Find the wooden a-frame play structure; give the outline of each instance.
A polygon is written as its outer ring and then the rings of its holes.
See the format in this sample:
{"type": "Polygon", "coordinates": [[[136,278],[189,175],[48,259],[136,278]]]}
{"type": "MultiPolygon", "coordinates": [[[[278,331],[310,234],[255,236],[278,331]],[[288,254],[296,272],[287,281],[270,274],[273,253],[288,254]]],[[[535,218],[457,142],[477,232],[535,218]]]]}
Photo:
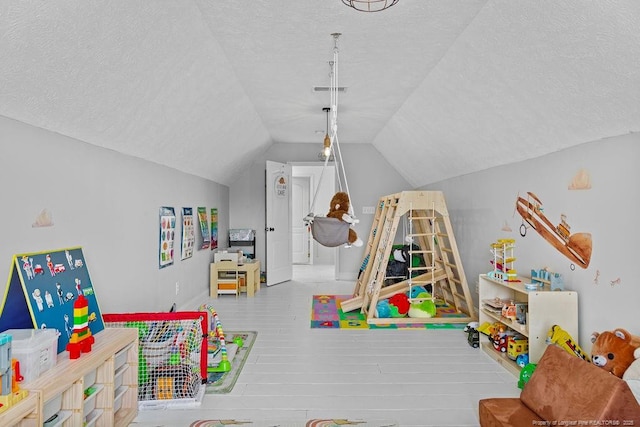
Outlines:
{"type": "Polygon", "coordinates": [[[344,312],[360,309],[365,314],[369,324],[459,323],[466,323],[477,320],[472,299],[466,279],[450,221],[443,193],[439,191],[405,191],[380,198],[375,214],[365,251],[361,268],[352,298],[340,303],[344,312]],[[398,293],[410,291],[413,286],[425,286],[432,285],[432,295],[435,300],[444,301],[456,310],[460,317],[403,318],[375,318],[376,306],[380,300],[387,299],[398,293]],[[408,222],[409,233],[405,236],[414,242],[409,254],[408,279],[384,287],[388,263],[398,228],[403,219],[408,222]],[[421,254],[424,259],[424,265],[413,266],[411,260],[415,254],[421,254]]]}

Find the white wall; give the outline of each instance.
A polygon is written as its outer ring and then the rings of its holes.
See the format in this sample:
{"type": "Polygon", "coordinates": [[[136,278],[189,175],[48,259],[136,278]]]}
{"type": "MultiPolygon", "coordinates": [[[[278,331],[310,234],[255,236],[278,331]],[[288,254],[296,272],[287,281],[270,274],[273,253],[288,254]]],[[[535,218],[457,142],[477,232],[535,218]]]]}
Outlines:
{"type": "MultiPolygon", "coordinates": [[[[230,186],[230,228],[240,227],[255,228],[257,232],[257,256],[264,264],[265,244],[265,193],[265,161],[269,160],[283,163],[315,161],[321,145],[275,143],[261,156],[256,158],[251,167],[230,186]]],[[[367,206],[375,206],[381,196],[410,189],[409,185],[390,165],[371,144],[345,144],[341,149],[353,204],[360,222],[356,227],[357,233],[366,243],[373,219],[373,214],[362,214],[362,207],[367,206]]],[[[362,262],[364,248],[338,248],[338,279],[355,281],[362,262]]],[[[316,211],[323,212],[324,208],[317,206],[316,211]]]]}
{"type": "Polygon", "coordinates": [[[433,184],[423,189],[440,190],[444,192],[467,279],[473,292],[478,274],[491,270],[489,244],[498,238],[511,237],[516,239],[516,270],[528,276],[531,268],[538,269],[547,266],[552,270],[564,274],[566,289],[577,291],[579,296],[580,344],[586,349],[590,349],[589,337],[592,332],[622,327],[640,336],[640,321],[637,313],[640,296],[640,286],[636,269],[638,260],[640,196],[639,188],[640,178],[640,134],[635,133],[588,143],[531,160],[499,167],[433,184]],[[593,241],[593,251],[590,264],[586,270],[576,266],[575,272],[570,270],[570,261],[557,251],[533,230],[529,230],[524,238],[518,233],[522,218],[514,211],[517,194],[526,195],[527,190],[535,193],[543,203],[545,214],[553,223],[559,223],[561,214],[565,213],[572,232],[591,232],[593,241]],[[592,188],[588,190],[567,190],[575,174],[582,168],[589,173],[592,188]],[[513,232],[501,231],[506,222],[513,232]]]}
{"type": "MultiPolygon", "coordinates": [[[[0,218],[4,228],[0,254],[0,277],[8,277],[11,259],[14,254],[82,246],[87,265],[102,313],[168,310],[172,303],[193,309],[198,298],[208,292],[209,263],[212,258],[211,250],[197,250],[191,258],[181,261],[179,243],[173,265],[159,269],[158,262],[159,229],[158,220],[160,206],[174,206],[179,221],[182,207],[196,207],[219,208],[219,236],[227,236],[229,216],[228,187],[162,166],[107,150],[18,122],[0,117],[0,192],[3,202],[0,218]],[[53,227],[32,228],[37,216],[45,208],[53,215],[53,227]],[[180,282],[180,293],[175,295],[175,282],[180,282]]],[[[180,235],[181,229],[179,225],[175,234],[180,235]]]]}

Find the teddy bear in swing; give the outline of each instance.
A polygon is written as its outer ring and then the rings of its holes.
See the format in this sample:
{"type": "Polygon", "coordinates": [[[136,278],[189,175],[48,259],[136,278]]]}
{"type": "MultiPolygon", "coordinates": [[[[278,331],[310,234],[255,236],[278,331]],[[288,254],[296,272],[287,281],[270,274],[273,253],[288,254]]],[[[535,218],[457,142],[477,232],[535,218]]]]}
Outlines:
{"type": "MultiPolygon", "coordinates": [[[[349,213],[350,203],[348,194],[344,192],[337,192],[332,198],[330,204],[330,209],[326,216],[329,218],[333,218],[352,224],[356,221],[354,219],[349,213]]],[[[348,244],[358,247],[363,245],[362,240],[357,235],[356,231],[349,227],[348,232],[348,244]]]]}

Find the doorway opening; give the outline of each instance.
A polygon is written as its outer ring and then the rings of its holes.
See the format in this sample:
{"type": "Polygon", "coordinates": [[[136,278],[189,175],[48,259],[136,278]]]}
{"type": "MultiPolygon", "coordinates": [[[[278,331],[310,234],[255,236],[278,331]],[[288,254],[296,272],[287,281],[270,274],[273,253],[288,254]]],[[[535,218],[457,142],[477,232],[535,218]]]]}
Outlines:
{"type": "Polygon", "coordinates": [[[316,215],[324,215],[328,212],[331,199],[335,192],[335,165],[328,164],[320,181],[324,163],[319,162],[305,162],[303,163],[292,163],[292,231],[293,241],[292,248],[294,265],[304,265],[304,271],[314,270],[317,265],[318,272],[327,270],[328,266],[331,266],[335,276],[337,249],[324,247],[314,240],[303,219],[310,211],[317,185],[319,186],[314,209],[316,215]]]}

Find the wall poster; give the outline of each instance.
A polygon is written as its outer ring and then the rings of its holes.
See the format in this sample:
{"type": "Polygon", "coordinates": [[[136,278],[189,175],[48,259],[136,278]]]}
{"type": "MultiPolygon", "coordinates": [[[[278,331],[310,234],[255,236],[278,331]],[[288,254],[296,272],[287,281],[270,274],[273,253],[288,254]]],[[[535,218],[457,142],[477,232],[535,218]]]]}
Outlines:
{"type": "Polygon", "coordinates": [[[208,249],[210,245],[209,227],[206,207],[197,207],[198,214],[198,218],[199,222],[202,241],[201,249],[208,249]]]}
{"type": "Polygon", "coordinates": [[[218,246],[218,212],[217,208],[212,208],[211,211],[211,249],[213,250],[217,248],[218,246]]]}
{"type": "Polygon", "coordinates": [[[195,237],[194,227],[193,208],[182,207],[182,244],[181,259],[183,260],[192,257],[194,245],[195,237]]]}
{"type": "Polygon", "coordinates": [[[159,222],[160,227],[159,234],[159,269],[173,264],[175,232],[176,224],[176,218],[174,208],[170,207],[160,207],[159,222]]]}

